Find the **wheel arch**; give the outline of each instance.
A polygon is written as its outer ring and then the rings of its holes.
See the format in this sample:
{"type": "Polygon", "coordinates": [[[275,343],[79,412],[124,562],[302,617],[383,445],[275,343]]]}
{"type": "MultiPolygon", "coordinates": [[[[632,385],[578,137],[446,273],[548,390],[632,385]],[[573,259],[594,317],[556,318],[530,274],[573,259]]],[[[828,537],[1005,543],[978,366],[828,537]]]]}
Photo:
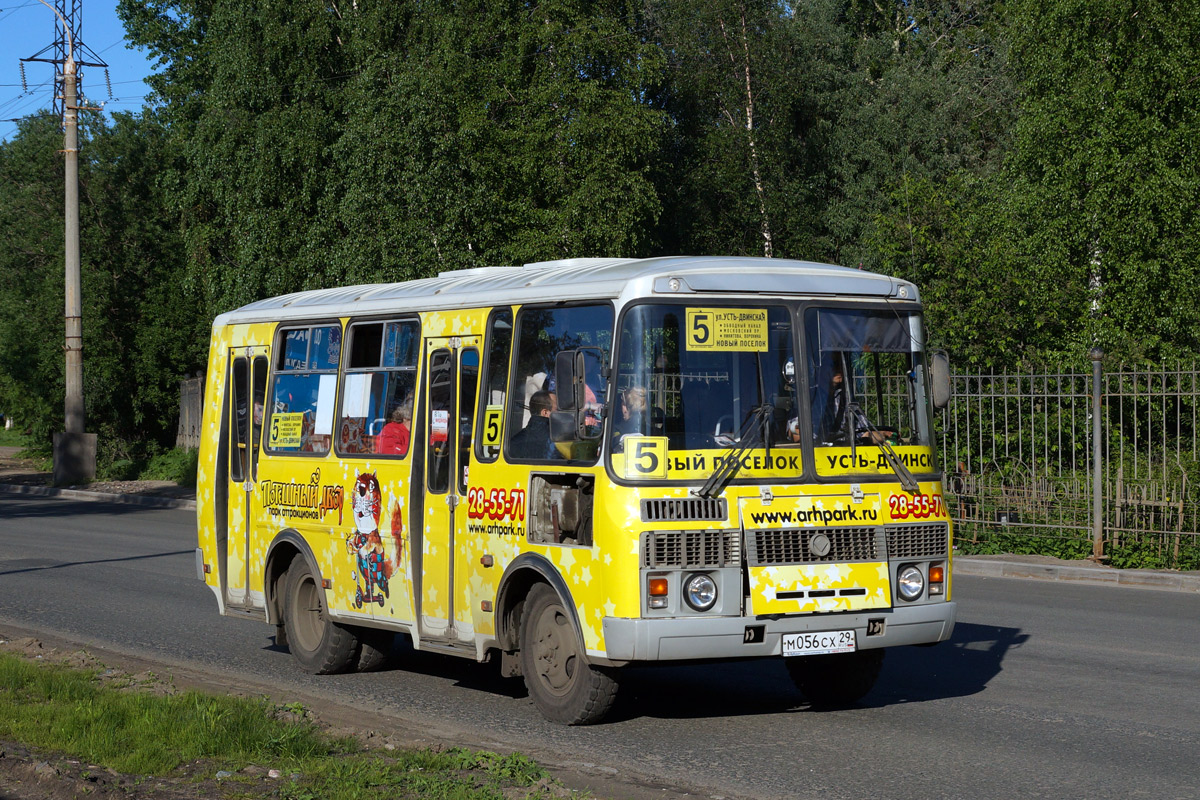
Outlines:
{"type": "Polygon", "coordinates": [[[507,566],[501,580],[496,599],[496,637],[502,649],[511,652],[519,649],[519,635],[522,609],[526,598],[534,585],[538,583],[548,584],[557,594],[571,620],[581,653],[586,657],[586,649],[582,629],[571,593],[560,571],[544,556],[534,553],[522,553],[507,566]]]}
{"type": "MultiPolygon", "coordinates": [[[[264,572],[264,584],[265,604],[269,623],[282,626],[283,618],[281,581],[296,557],[304,558],[318,581],[318,585],[325,591],[321,583],[322,575],[317,562],[307,541],[294,529],[285,529],[275,536],[268,548],[264,572]]],[[[328,608],[327,597],[324,606],[328,608]]]]}

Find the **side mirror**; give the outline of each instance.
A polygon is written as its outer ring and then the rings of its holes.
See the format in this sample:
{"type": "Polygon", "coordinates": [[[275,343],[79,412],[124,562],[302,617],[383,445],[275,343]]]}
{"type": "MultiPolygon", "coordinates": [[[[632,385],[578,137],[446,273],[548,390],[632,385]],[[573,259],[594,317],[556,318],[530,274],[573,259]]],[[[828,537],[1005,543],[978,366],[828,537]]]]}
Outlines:
{"type": "Polygon", "coordinates": [[[579,350],[565,350],[557,353],[555,363],[555,378],[557,397],[557,406],[560,411],[575,411],[584,405],[583,359],[579,350]]]}
{"type": "Polygon", "coordinates": [[[948,405],[951,398],[950,369],[949,356],[943,351],[935,351],[930,354],[930,392],[933,405],[938,409],[943,409],[948,405]]]}
{"type": "MultiPolygon", "coordinates": [[[[591,440],[600,438],[601,411],[604,398],[595,394],[589,399],[589,376],[602,374],[603,364],[602,352],[596,348],[580,348],[557,352],[555,362],[555,377],[559,412],[569,412],[574,424],[574,435],[560,439],[553,433],[555,429],[554,414],[551,418],[552,437],[556,441],[591,440]]],[[[565,437],[565,421],[559,421],[557,430],[565,437]]]]}

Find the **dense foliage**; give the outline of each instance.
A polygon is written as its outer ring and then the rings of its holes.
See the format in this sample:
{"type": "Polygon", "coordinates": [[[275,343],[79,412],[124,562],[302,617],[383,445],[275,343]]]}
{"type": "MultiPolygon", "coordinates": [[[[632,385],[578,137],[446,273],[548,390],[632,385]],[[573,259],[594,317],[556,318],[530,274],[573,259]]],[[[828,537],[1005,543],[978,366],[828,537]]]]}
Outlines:
{"type": "MultiPolygon", "coordinates": [[[[821,260],[890,272],[915,280],[925,292],[933,338],[961,364],[993,368],[1044,360],[1083,362],[1092,343],[1128,360],[1196,352],[1200,317],[1199,134],[1200,6],[1141,0],[887,0],[542,0],[227,2],[208,0],[120,0],[129,38],[158,58],[154,103],[140,114],[90,123],[82,148],[85,387],[90,429],[101,433],[102,461],[150,456],[172,439],[178,380],[203,368],[207,325],[215,314],[263,296],[342,283],[408,279],[457,268],[578,256],[646,256],[671,253],[748,254],[821,260]]],[[[62,172],[58,124],[38,115],[0,146],[0,394],[0,407],[44,437],[61,424],[62,172]]]]}

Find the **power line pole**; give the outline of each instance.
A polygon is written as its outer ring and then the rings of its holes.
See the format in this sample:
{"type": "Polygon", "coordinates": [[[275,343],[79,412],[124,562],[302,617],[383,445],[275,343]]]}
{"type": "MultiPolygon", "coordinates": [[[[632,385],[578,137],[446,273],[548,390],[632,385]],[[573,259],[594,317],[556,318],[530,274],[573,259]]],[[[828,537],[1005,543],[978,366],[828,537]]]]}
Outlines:
{"type": "Polygon", "coordinates": [[[67,434],[83,434],[85,417],[82,390],[82,320],[79,233],[77,72],[74,60],[68,56],[63,75],[64,94],[65,216],[65,355],[66,366],[65,387],[65,430],[67,434]]]}
{"type": "MultiPolygon", "coordinates": [[[[78,86],[78,63],[75,58],[75,34],[71,20],[63,12],[64,0],[58,0],[59,9],[52,8],[61,26],[56,28],[61,40],[50,47],[65,45],[61,81],[65,168],[64,214],[65,288],[65,431],[54,435],[54,483],[59,485],[88,481],[95,476],[96,435],[85,433],[85,418],[82,388],[82,316],[79,237],[78,148],[78,113],[80,109],[78,86]]],[[[81,0],[72,0],[71,12],[82,17],[81,0]]],[[[46,0],[38,1],[50,8],[46,0]]]]}

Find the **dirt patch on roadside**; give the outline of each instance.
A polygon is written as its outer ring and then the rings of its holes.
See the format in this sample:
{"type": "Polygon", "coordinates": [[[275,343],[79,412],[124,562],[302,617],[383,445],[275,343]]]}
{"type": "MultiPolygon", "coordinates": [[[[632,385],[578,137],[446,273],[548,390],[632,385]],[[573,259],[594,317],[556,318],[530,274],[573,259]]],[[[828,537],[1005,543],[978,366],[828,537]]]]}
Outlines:
{"type": "MultiPolygon", "coordinates": [[[[253,786],[244,780],[225,782],[204,776],[212,774],[212,768],[201,762],[185,766],[167,779],[157,779],[119,773],[113,770],[57,755],[40,753],[10,742],[0,741],[0,797],[4,800],[77,800],[82,797],[104,800],[177,800],[183,798],[222,798],[247,797],[253,786]]],[[[265,796],[275,787],[264,787],[260,795],[265,796]]]]}
{"type": "Polygon", "coordinates": [[[22,448],[7,446],[2,446],[0,450],[0,482],[19,485],[36,486],[49,486],[52,482],[52,474],[40,468],[40,463],[36,460],[18,457],[22,448]]]}

